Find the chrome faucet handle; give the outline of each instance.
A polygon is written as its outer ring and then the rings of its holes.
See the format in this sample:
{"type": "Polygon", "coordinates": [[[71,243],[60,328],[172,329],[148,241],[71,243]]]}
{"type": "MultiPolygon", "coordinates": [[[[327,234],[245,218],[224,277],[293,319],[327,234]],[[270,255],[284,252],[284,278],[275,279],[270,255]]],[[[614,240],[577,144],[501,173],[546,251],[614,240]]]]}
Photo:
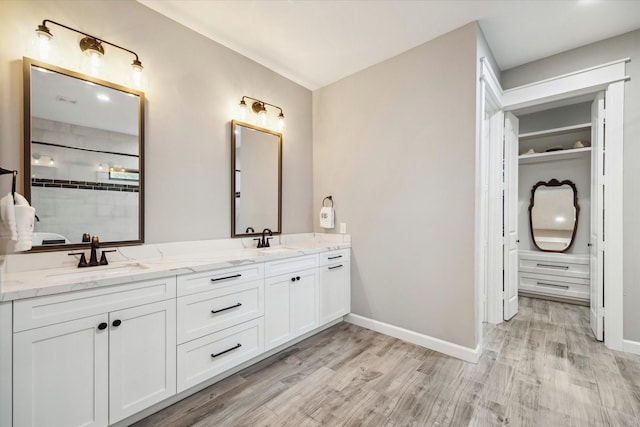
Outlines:
{"type": "Polygon", "coordinates": [[[70,253],[68,254],[69,256],[76,255],[80,255],[80,259],[77,267],[79,268],[88,267],[88,264],[86,260],[85,254],[82,252],[78,252],[74,253],[70,253]]]}
{"type": "Polygon", "coordinates": [[[100,262],[99,260],[99,265],[108,265],[108,261],[106,257],[106,253],[115,252],[118,250],[114,249],[112,250],[102,250],[101,255],[100,262]]]}

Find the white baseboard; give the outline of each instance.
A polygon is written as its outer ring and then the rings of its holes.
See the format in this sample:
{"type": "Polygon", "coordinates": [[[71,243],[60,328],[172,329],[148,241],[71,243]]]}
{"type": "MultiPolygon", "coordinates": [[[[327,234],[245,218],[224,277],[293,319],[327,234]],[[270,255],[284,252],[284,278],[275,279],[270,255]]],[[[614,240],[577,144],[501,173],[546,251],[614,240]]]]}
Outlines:
{"type": "Polygon", "coordinates": [[[640,342],[636,341],[627,340],[623,340],[623,351],[627,353],[631,353],[633,354],[640,355],[640,342]]]}
{"type": "Polygon", "coordinates": [[[343,319],[347,322],[409,342],[472,363],[477,363],[481,354],[480,345],[474,349],[466,347],[399,327],[354,314],[349,314],[343,319]]]}

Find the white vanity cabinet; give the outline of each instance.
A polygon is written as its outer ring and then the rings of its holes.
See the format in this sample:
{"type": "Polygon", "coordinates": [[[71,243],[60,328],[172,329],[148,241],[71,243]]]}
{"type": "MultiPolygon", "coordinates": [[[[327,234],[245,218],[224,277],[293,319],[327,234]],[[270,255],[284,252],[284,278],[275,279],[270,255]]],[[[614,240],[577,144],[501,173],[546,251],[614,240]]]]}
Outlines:
{"type": "Polygon", "coordinates": [[[560,297],[579,301],[588,302],[590,297],[590,267],[588,255],[570,255],[562,253],[546,253],[530,251],[519,251],[519,289],[525,293],[531,293],[551,297],[560,297]]]}
{"type": "Polygon", "coordinates": [[[178,345],[177,350],[177,391],[181,392],[259,355],[264,352],[264,263],[257,263],[245,266],[236,267],[186,275],[178,277],[177,324],[178,345]]]}
{"type": "Polygon", "coordinates": [[[320,255],[319,309],[320,323],[324,324],[344,316],[350,312],[350,249],[342,249],[344,250],[325,252],[320,255]]]}
{"type": "Polygon", "coordinates": [[[265,350],[269,350],[287,342],[319,326],[319,299],[318,295],[319,281],[318,265],[320,260],[317,254],[289,259],[267,262],[265,268],[265,350]]]}
{"type": "Polygon", "coordinates": [[[176,390],[175,363],[175,303],[176,281],[175,277],[139,282],[124,285],[14,301],[13,373],[13,425],[20,426],[107,426],[175,394],[176,390]]]}

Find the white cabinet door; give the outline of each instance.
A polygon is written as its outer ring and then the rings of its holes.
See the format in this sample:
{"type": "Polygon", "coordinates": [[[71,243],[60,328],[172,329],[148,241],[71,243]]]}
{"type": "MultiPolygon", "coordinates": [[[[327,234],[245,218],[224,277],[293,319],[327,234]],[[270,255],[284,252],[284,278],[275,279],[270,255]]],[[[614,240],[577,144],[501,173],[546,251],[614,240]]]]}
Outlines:
{"type": "Polygon", "coordinates": [[[155,303],[112,312],[109,315],[110,343],[109,347],[110,367],[109,382],[110,413],[109,417],[111,424],[176,394],[176,300],[168,300],[155,303]]]}
{"type": "Polygon", "coordinates": [[[342,263],[323,266],[320,269],[320,282],[319,287],[320,309],[320,318],[319,323],[324,324],[350,313],[350,262],[342,262],[342,263]]]}
{"type": "Polygon", "coordinates": [[[265,284],[265,351],[273,348],[289,340],[293,334],[293,330],[291,320],[291,307],[290,288],[292,276],[279,276],[266,279],[265,284]]]}
{"type": "Polygon", "coordinates": [[[318,269],[311,269],[295,274],[295,281],[291,281],[291,297],[293,336],[298,336],[313,329],[318,326],[318,269]]]}
{"type": "Polygon", "coordinates": [[[108,425],[108,357],[109,331],[107,327],[107,315],[105,314],[33,329],[14,334],[14,416],[13,425],[20,426],[73,427],[77,426],[94,427],[108,425]]]}
{"type": "Polygon", "coordinates": [[[269,350],[313,329],[318,326],[318,268],[305,270],[269,278],[265,280],[265,350],[269,350]]]}

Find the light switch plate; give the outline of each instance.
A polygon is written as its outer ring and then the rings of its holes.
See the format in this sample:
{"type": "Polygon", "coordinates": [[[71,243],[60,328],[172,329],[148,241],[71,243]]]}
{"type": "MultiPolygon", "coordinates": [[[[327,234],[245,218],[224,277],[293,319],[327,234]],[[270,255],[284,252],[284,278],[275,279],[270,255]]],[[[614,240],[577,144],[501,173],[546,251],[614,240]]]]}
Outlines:
{"type": "Polygon", "coordinates": [[[342,234],[346,234],[346,223],[340,223],[340,233],[342,234]]]}

